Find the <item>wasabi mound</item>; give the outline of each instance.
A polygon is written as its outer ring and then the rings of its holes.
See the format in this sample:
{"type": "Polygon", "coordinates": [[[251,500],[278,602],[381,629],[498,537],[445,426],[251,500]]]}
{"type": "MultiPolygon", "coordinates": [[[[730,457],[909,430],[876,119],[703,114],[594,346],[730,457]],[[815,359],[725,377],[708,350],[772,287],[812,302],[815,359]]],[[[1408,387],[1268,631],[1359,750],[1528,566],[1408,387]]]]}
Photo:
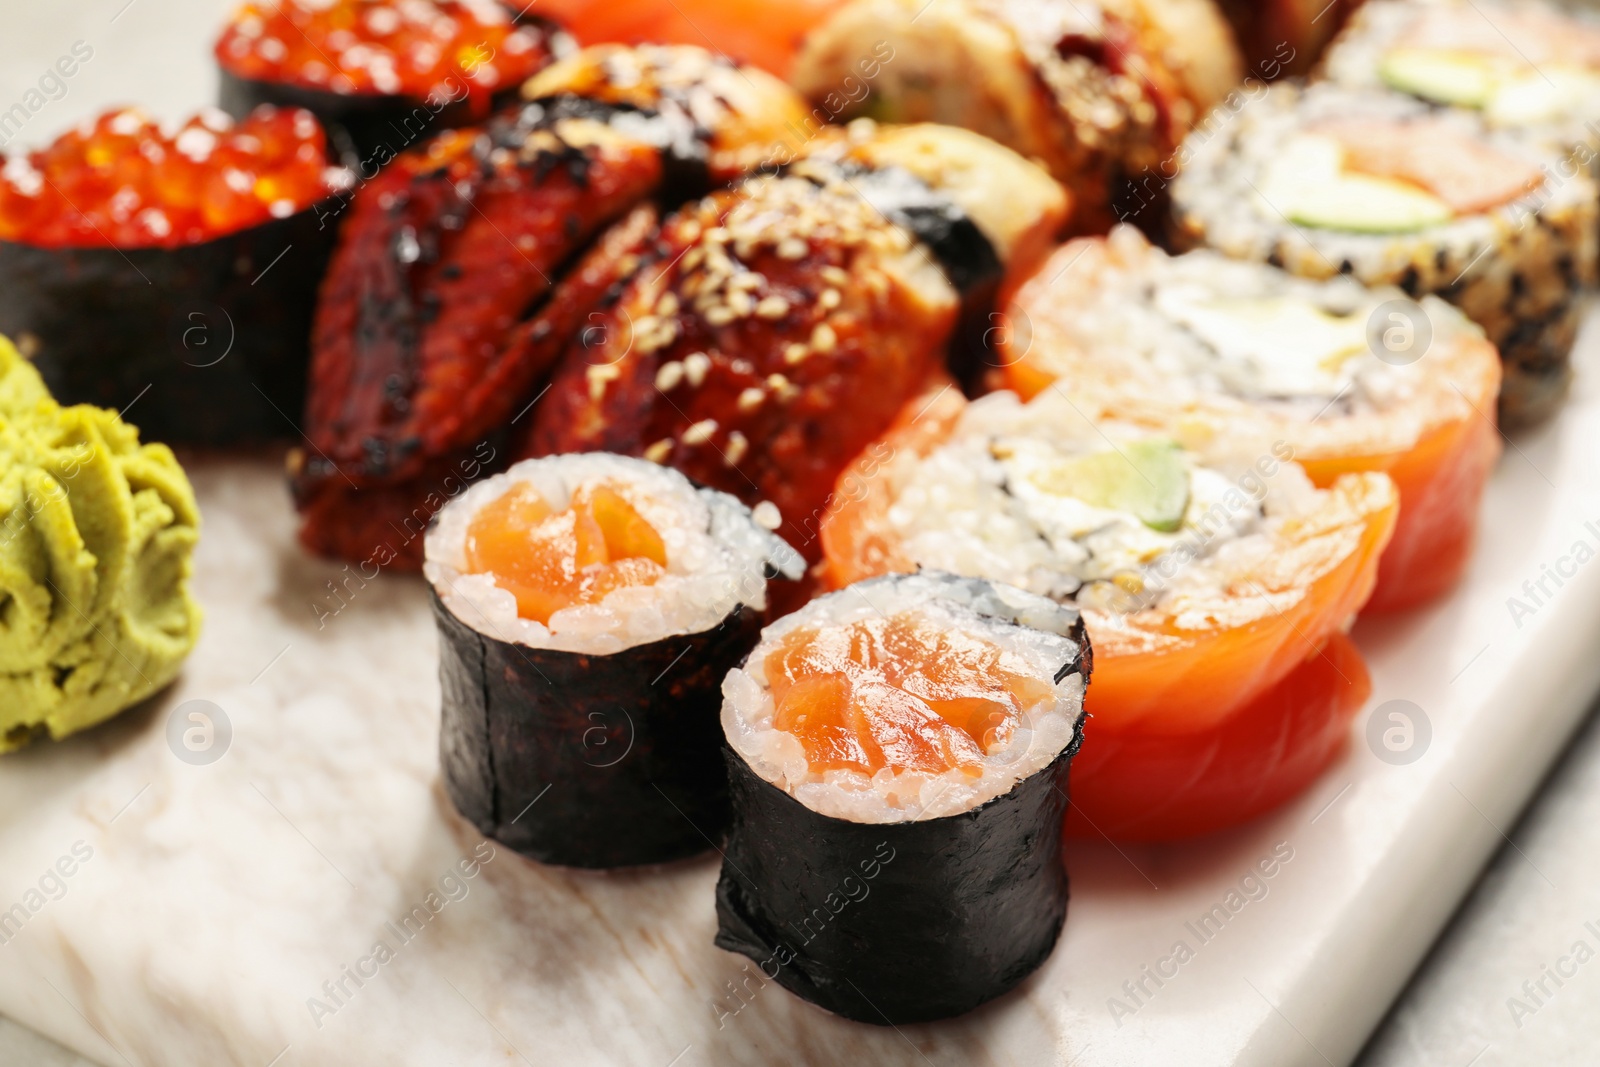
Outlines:
{"type": "Polygon", "coordinates": [[[44,734],[58,739],[97,724],[146,698],[173,680],[196,641],[201,611],[188,592],[192,552],[198,540],[199,515],[192,488],[171,450],[162,444],[140,444],[137,428],[123,423],[116,412],[86,406],[62,407],[52,398],[36,370],[0,336],[0,753],[15,750],[44,734]]]}

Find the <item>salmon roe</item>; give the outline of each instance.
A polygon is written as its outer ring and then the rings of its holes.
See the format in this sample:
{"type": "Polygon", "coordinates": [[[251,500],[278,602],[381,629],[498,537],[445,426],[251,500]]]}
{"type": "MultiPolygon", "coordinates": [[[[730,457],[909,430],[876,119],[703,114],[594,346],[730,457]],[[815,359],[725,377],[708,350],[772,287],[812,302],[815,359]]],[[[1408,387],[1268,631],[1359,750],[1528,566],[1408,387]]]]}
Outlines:
{"type": "Polygon", "coordinates": [[[173,247],[202,242],[300,211],[339,188],[344,172],[329,167],[323,129],[307,110],[262,107],[239,125],[219,110],[205,109],[173,134],[138,109],[115,110],[63,135],[47,148],[7,159],[0,168],[0,238],[42,247],[173,247]]]}
{"type": "Polygon", "coordinates": [[[521,483],[481,509],[468,527],[466,542],[467,572],[492,575],[497,585],[516,596],[520,616],[548,625],[554,612],[577,605],[597,603],[619,588],[654,585],[666,572],[667,556],[661,536],[618,488],[602,483],[579,488],[566,509],[557,511],[532,485],[521,483]]]}
{"type": "Polygon", "coordinates": [[[445,100],[471,99],[475,114],[485,115],[491,95],[518,85],[551,59],[546,30],[535,24],[518,24],[511,13],[491,0],[251,0],[237,8],[214,49],[220,65],[235,76],[351,95],[405,96],[420,100],[437,92],[445,100]]]}
{"type": "Polygon", "coordinates": [[[982,773],[982,759],[1011,740],[1023,711],[1054,698],[1053,686],[1032,676],[1021,658],[983,639],[940,627],[910,611],[888,618],[876,617],[829,629],[798,629],[786,635],[763,662],[775,706],[774,727],[800,739],[811,772],[845,769],[871,775],[884,768],[941,773],[957,768],[975,777],[982,773]]]}

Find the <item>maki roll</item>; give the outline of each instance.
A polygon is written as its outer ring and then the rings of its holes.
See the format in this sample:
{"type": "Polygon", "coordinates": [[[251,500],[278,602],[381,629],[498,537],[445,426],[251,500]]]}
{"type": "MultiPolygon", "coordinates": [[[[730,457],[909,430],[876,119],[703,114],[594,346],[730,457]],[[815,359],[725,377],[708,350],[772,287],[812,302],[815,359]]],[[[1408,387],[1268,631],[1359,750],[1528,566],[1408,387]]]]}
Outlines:
{"type": "Polygon", "coordinates": [[[1463,0],[1375,0],[1361,7],[1327,53],[1321,69],[1323,79],[1351,88],[1385,88],[1439,106],[1477,112],[1489,128],[1520,132],[1570,150],[1582,148],[1577,163],[1583,168],[1600,148],[1595,122],[1600,119],[1600,24],[1587,17],[1530,0],[1513,5],[1463,0]]]}
{"type": "Polygon", "coordinates": [[[1129,227],[1119,227],[1107,238],[1085,238],[1065,246],[1017,295],[1010,314],[1019,327],[1007,340],[1005,383],[1027,398],[1055,383],[1072,398],[1093,391],[1114,417],[1165,432],[1201,454],[1245,436],[1283,442],[1317,485],[1326,487],[1349,471],[1383,471],[1396,483],[1403,506],[1368,611],[1414,607],[1454,587],[1469,560],[1482,493],[1501,448],[1493,417],[1501,371],[1497,351],[1459,311],[1433,296],[1416,303],[1395,288],[1369,289],[1344,276],[1320,282],[1296,278],[1279,269],[1202,250],[1170,257],[1129,227]]]}
{"type": "Polygon", "coordinates": [[[213,50],[220,69],[220,105],[239,119],[261,104],[309,108],[328,126],[337,148],[366,179],[408,146],[441,130],[485,121],[497,104],[514,101],[521,82],[554,59],[574,49],[571,40],[548,21],[518,16],[493,0],[245,0],[233,12],[213,50]]]}
{"type": "Polygon", "coordinates": [[[1498,348],[1505,368],[1498,415],[1506,428],[1530,425],[1554,412],[1571,377],[1570,359],[1585,292],[1596,280],[1597,185],[1582,168],[1568,167],[1548,149],[1518,137],[1492,132],[1475,114],[1439,112],[1412,98],[1318,84],[1306,89],[1280,83],[1264,94],[1218,135],[1194,146],[1188,167],[1172,186],[1178,242],[1185,247],[1205,245],[1237,258],[1265,261],[1298,275],[1319,279],[1345,273],[1370,286],[1396,285],[1414,299],[1434,294],[1463,310],[1498,348]]]}
{"type": "MultiPolygon", "coordinates": [[[[934,122],[971,129],[1040,162],[1073,193],[1077,232],[1102,232],[1114,218],[1124,218],[1131,182],[1167,164],[1188,129],[1239,82],[1243,71],[1231,33],[1210,0],[1108,0],[1094,3],[1052,0],[851,0],[808,35],[792,78],[802,93],[846,118],[863,116],[894,123],[934,122]]],[[[1139,221],[1154,224],[1159,213],[1151,211],[1139,221]]]]}
{"type": "Polygon", "coordinates": [[[932,572],[875,579],[819,599],[767,629],[746,663],[726,677],[722,710],[734,812],[717,889],[718,946],[758,961],[765,976],[825,1009],[858,1021],[895,1025],[957,1016],[1014,988],[1050,956],[1065,917],[1068,889],[1059,826],[1067,805],[1068,767],[1079,746],[1092,659],[1080,615],[1072,609],[1012,587],[932,572]]]}
{"type": "Polygon", "coordinates": [[[598,449],[648,457],[759,506],[773,507],[778,530],[813,560],[821,555],[815,534],[839,474],[943,368],[943,354],[956,336],[964,291],[991,291],[1011,265],[1036,262],[1065,210],[1065,197],[1049,176],[1005,148],[965,131],[942,127],[882,128],[865,123],[813,141],[805,155],[778,173],[761,174],[679,211],[640,250],[636,266],[619,282],[619,294],[570,348],[534,416],[525,452],[538,455],[598,449]]]}
{"type": "Polygon", "coordinates": [[[1004,391],[967,404],[953,390],[918,404],[874,451],[881,457],[875,477],[857,479],[845,504],[827,517],[822,533],[829,582],[837,587],[877,574],[939,569],[1012,584],[1082,610],[1096,657],[1085,757],[1075,768],[1070,833],[1133,840],[1176,839],[1240,823],[1298,793],[1335,757],[1370,690],[1369,675],[1343,633],[1370,594],[1398,512],[1395,485],[1382,473],[1346,473],[1325,489],[1316,489],[1282,444],[1236,437],[1233,455],[1190,453],[1170,437],[1111,419],[1094,396],[1049,389],[1027,403],[1004,391]]]}
{"type": "Polygon", "coordinates": [[[636,459],[594,454],[524,462],[473,487],[450,504],[427,535],[427,570],[441,637],[442,763],[445,788],[458,810],[485,834],[543,863],[596,868],[662,863],[710,849],[726,825],[728,802],[718,720],[721,680],[757,643],[770,577],[799,578],[804,566],[792,550],[753,521],[747,509],[722,493],[693,487],[683,476],[636,459]]]}
{"type": "Polygon", "coordinates": [[[530,101],[479,130],[448,131],[398,159],[350,198],[339,246],[318,306],[305,430],[310,447],[291,456],[290,472],[307,548],[355,562],[415,569],[422,563],[422,534],[432,514],[464,484],[507,464],[507,434],[526,414],[571,337],[592,332],[594,312],[621,268],[638,259],[632,246],[654,230],[659,204],[696,193],[786,132],[789,115],[804,115],[799,99],[770,75],[734,67],[696,48],[588,49],[529,82],[530,101]]]}
{"type": "Polygon", "coordinates": [[[205,110],[176,129],[164,127],[136,108],[112,111],[63,135],[47,148],[0,161],[0,331],[12,335],[62,403],[88,403],[123,411],[151,437],[177,443],[227,445],[291,436],[303,400],[313,304],[334,240],[318,215],[350,182],[349,172],[329,166],[323,131],[309,112],[265,107],[237,125],[218,110],[205,110]]]}

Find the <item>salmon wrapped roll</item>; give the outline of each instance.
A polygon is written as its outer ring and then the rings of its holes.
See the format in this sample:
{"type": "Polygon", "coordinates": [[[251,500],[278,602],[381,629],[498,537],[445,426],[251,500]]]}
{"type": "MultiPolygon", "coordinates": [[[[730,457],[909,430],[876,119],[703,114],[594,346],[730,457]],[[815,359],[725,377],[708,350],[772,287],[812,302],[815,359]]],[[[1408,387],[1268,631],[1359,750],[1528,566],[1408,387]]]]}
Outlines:
{"type": "Polygon", "coordinates": [[[534,416],[524,455],[597,450],[644,456],[744,499],[814,561],[820,554],[815,533],[836,479],[848,463],[888,428],[900,408],[944,368],[944,353],[955,335],[964,294],[992,290],[1011,263],[1036,261],[1048,231],[1065,213],[1065,196],[1042,171],[1001,147],[965,131],[944,128],[874,129],[869,125],[814,142],[808,155],[778,174],[763,174],[682,210],[636,248],[637,268],[619,278],[619,295],[576,340],[534,416]]]}
{"type": "Polygon", "coordinates": [[[1482,494],[1501,448],[1493,413],[1501,375],[1498,352],[1460,312],[1433,296],[1416,303],[1395,288],[1368,289],[1345,277],[1314,283],[1274,268],[1202,251],[1169,257],[1127,226],[1109,236],[1071,242],[1018,292],[1010,314],[1016,329],[1007,331],[1004,382],[1027,398],[1056,383],[1071,397],[1093,392],[1113,417],[1164,432],[1199,453],[1231,448],[1238,435],[1284,442],[1317,485],[1327,487],[1348,471],[1383,471],[1397,483],[1403,507],[1368,610],[1401,610],[1440,596],[1455,585],[1469,560],[1482,494]]]}
{"type": "MultiPolygon", "coordinates": [[[[1121,212],[1118,201],[1126,187],[1168,160],[1193,123],[1237,84],[1243,71],[1231,33],[1209,0],[1106,0],[1087,4],[1064,0],[852,0],[809,34],[791,80],[809,98],[847,118],[860,115],[887,122],[936,122],[974,130],[1043,163],[1075,196],[1074,228],[1080,232],[1102,232],[1121,212]]],[[[1155,222],[1153,210],[1140,221],[1155,222]]]]}
{"type": "Polygon", "coordinates": [[[350,198],[339,244],[317,310],[305,433],[310,447],[290,457],[295,498],[305,518],[301,540],[314,551],[360,563],[413,568],[421,564],[421,533],[440,506],[472,480],[505,465],[510,425],[538,394],[556,360],[608,287],[633,238],[654,228],[659,205],[699,194],[775,144],[804,106],[786,87],[759,71],[741,71],[698,49],[588,49],[546,71],[527,86],[532,100],[479,130],[453,131],[403,155],[350,198]]]}
{"type": "Polygon", "coordinates": [[[1050,389],[1026,404],[1006,391],[967,404],[951,389],[930,402],[922,398],[879,445],[840,484],[845,502],[828,516],[823,531],[828,583],[838,586],[875,574],[936,568],[1012,584],[1082,610],[1096,658],[1082,769],[1074,772],[1072,832],[1126,839],[1170,839],[1236,824],[1299,792],[1332,760],[1370,685],[1359,656],[1342,644],[1342,633],[1369,596],[1399,508],[1394,484],[1381,473],[1349,473],[1318,490],[1282,445],[1238,439],[1235,454],[1200,456],[1145,428],[1112,421],[1093,400],[1050,389]],[[1299,710],[1292,724],[1270,710],[1291,705],[1299,710]],[[1093,753],[1123,751],[1114,761],[1093,753]]]}
{"type": "Polygon", "coordinates": [[[1218,136],[1194,144],[1189,165],[1172,186],[1178,243],[1183,247],[1206,245],[1234,257],[1267,262],[1301,276],[1322,279],[1345,273],[1368,285],[1396,285],[1414,299],[1433,293],[1454,305],[1477,323],[1499,350],[1505,367],[1498,415],[1506,428],[1534,424],[1556,410],[1571,378],[1570,359],[1586,291],[1596,280],[1597,187],[1585,168],[1534,141],[1491,131],[1473,114],[1436,111],[1417,99],[1319,84],[1304,90],[1284,83],[1270,89],[1218,136]]]}
{"type": "Polygon", "coordinates": [[[1600,143],[1595,124],[1600,118],[1600,24],[1593,18],[1530,0],[1515,4],[1454,0],[1374,0],[1360,8],[1323,58],[1322,77],[1350,88],[1386,88],[1435,105],[1478,113],[1491,128],[1523,133],[1577,152],[1579,163],[1589,163],[1600,143]]]}

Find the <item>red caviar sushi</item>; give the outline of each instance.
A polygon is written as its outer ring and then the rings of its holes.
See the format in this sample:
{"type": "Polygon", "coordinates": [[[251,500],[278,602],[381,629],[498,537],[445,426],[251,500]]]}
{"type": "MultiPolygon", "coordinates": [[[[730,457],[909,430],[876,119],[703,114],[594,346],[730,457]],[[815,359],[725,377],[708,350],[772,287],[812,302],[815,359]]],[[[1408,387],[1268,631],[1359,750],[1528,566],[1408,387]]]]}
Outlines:
{"type": "Polygon", "coordinates": [[[1200,458],[1166,437],[1108,419],[1090,398],[1048,391],[1026,404],[1005,392],[967,404],[953,388],[908,408],[899,425],[870,454],[877,473],[842,484],[822,530],[828,581],[837,588],[870,575],[929,567],[1009,582],[1082,609],[1096,657],[1085,752],[1105,747],[1074,780],[1075,829],[1131,839],[1174,838],[1231,825],[1296,792],[1325,766],[1365,693],[1366,676],[1340,636],[1369,595],[1398,510],[1394,484],[1381,473],[1346,474],[1321,490],[1266,443],[1242,443],[1235,456],[1200,458]],[[1281,722],[1268,710],[1293,704],[1304,721],[1281,722]],[[1137,754],[1125,761],[1103,756],[1115,749],[1137,754]],[[1293,748],[1273,738],[1299,739],[1293,748]]]}
{"type": "Polygon", "coordinates": [[[112,110],[28,154],[0,158],[0,329],[17,338],[63,402],[88,402],[121,410],[140,399],[131,416],[150,437],[169,441],[227,443],[292,435],[289,416],[302,402],[311,309],[334,236],[320,225],[316,210],[349,185],[349,173],[330,165],[324,131],[309,111],[263,107],[237,123],[218,110],[207,109],[180,125],[164,125],[136,107],[112,110]]]}

